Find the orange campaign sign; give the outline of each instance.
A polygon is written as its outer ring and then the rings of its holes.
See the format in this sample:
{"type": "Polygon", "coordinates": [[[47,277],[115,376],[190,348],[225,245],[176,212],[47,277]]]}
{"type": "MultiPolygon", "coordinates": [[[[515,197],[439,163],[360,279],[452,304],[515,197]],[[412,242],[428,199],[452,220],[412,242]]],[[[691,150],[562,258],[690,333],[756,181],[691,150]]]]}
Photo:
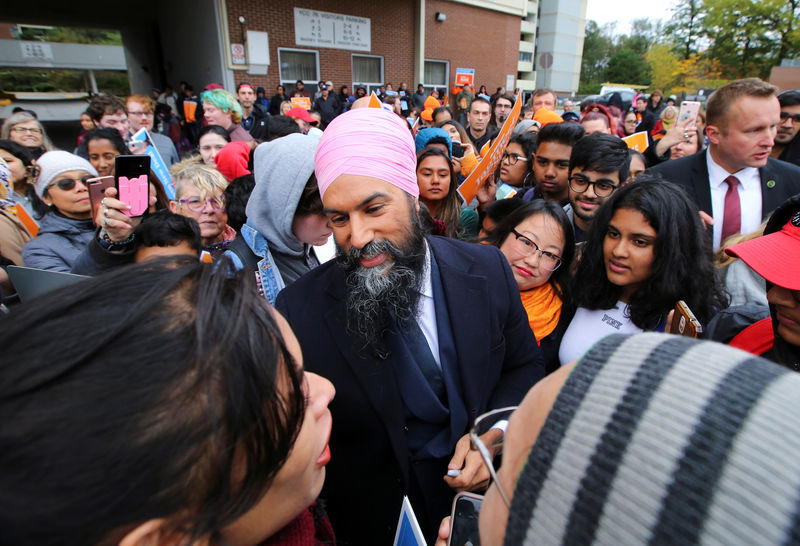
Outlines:
{"type": "Polygon", "coordinates": [[[455,82],[456,86],[473,85],[474,79],[475,69],[457,68],[455,82]]]}
{"type": "Polygon", "coordinates": [[[306,97],[291,97],[291,103],[292,107],[297,107],[302,108],[306,110],[311,110],[311,102],[310,98],[306,97]]]}
{"type": "Polygon", "coordinates": [[[371,94],[368,107],[373,108],[383,108],[382,103],[374,91],[371,94]]]}
{"type": "Polygon", "coordinates": [[[515,103],[509,116],[504,123],[499,133],[493,140],[487,150],[486,145],[481,151],[482,159],[457,190],[467,205],[472,202],[481,187],[498,166],[520,114],[522,104],[521,93],[517,96],[515,103]]]}
{"type": "Polygon", "coordinates": [[[627,145],[629,149],[632,149],[641,153],[647,149],[649,145],[647,134],[647,132],[638,132],[623,138],[622,139],[627,145]]]}

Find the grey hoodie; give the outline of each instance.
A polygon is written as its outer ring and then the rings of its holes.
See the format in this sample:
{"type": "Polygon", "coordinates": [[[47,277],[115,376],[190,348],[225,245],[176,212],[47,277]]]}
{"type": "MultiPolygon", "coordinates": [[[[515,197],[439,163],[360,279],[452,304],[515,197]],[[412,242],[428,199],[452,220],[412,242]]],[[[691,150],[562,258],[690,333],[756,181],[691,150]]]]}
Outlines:
{"type": "Polygon", "coordinates": [[[247,223],[265,238],[283,280],[287,286],[311,269],[319,265],[312,246],[303,243],[292,233],[292,222],[304,188],[314,170],[314,158],[319,140],[312,136],[295,133],[259,145],[254,152],[254,174],[256,185],[250,196],[246,209],[247,223]]]}

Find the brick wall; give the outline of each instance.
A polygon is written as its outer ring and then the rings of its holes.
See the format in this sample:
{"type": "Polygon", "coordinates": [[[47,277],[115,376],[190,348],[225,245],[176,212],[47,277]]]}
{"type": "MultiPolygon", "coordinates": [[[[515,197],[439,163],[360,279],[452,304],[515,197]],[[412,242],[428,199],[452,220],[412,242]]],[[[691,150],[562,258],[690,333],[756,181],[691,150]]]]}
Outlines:
{"type": "Polygon", "coordinates": [[[352,54],[384,55],[384,78],[397,88],[401,82],[406,82],[413,89],[414,14],[415,0],[395,0],[390,4],[375,0],[341,0],[334,2],[319,0],[303,0],[293,3],[258,0],[228,0],[228,23],[231,42],[242,43],[241,26],[237,19],[240,15],[246,17],[246,30],[269,32],[270,62],[267,76],[253,76],[243,71],[233,71],[236,84],[245,80],[266,88],[268,96],[272,95],[279,82],[278,59],[278,47],[314,49],[310,47],[296,45],[294,29],[294,7],[303,8],[368,18],[371,20],[371,52],[364,52],[323,48],[318,48],[321,79],[333,81],[337,93],[341,85],[352,85],[352,54]]]}
{"type": "Polygon", "coordinates": [[[456,68],[475,68],[475,83],[476,91],[482,84],[486,85],[490,95],[500,86],[505,87],[506,74],[517,75],[521,17],[441,0],[426,0],[426,18],[425,55],[427,59],[450,60],[450,77],[449,88],[454,84],[456,68]],[[446,21],[437,23],[434,18],[436,12],[446,13],[446,21]]]}

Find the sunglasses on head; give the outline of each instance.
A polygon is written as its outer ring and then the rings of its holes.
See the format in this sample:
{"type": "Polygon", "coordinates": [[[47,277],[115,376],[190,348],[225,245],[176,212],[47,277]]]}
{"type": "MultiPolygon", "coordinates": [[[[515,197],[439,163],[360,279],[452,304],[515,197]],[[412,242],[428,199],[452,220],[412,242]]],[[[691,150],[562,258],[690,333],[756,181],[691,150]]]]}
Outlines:
{"type": "Polygon", "coordinates": [[[70,178],[63,178],[59,179],[48,185],[47,189],[53,186],[57,186],[60,190],[67,191],[72,190],[76,185],[79,182],[86,186],[87,182],[93,175],[87,175],[78,179],[70,178]]]}

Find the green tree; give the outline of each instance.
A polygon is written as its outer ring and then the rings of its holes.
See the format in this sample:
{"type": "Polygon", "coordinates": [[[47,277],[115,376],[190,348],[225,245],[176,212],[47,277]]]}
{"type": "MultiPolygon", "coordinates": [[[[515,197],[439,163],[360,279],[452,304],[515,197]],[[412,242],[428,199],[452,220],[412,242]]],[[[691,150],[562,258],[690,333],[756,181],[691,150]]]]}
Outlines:
{"type": "Polygon", "coordinates": [[[703,33],[703,0],[677,0],[671,20],[664,26],[664,34],[672,43],[675,51],[684,59],[688,59],[692,54],[697,53],[697,43],[703,33]]]}
{"type": "Polygon", "coordinates": [[[610,36],[610,27],[599,27],[595,21],[589,20],[586,26],[583,50],[579,93],[595,93],[599,91],[603,78],[603,72],[610,57],[613,46],[613,42],[610,36]]]}
{"type": "Polygon", "coordinates": [[[649,85],[651,80],[649,72],[649,68],[643,58],[632,49],[620,49],[613,54],[609,60],[604,72],[605,79],[610,82],[649,85]]]}

